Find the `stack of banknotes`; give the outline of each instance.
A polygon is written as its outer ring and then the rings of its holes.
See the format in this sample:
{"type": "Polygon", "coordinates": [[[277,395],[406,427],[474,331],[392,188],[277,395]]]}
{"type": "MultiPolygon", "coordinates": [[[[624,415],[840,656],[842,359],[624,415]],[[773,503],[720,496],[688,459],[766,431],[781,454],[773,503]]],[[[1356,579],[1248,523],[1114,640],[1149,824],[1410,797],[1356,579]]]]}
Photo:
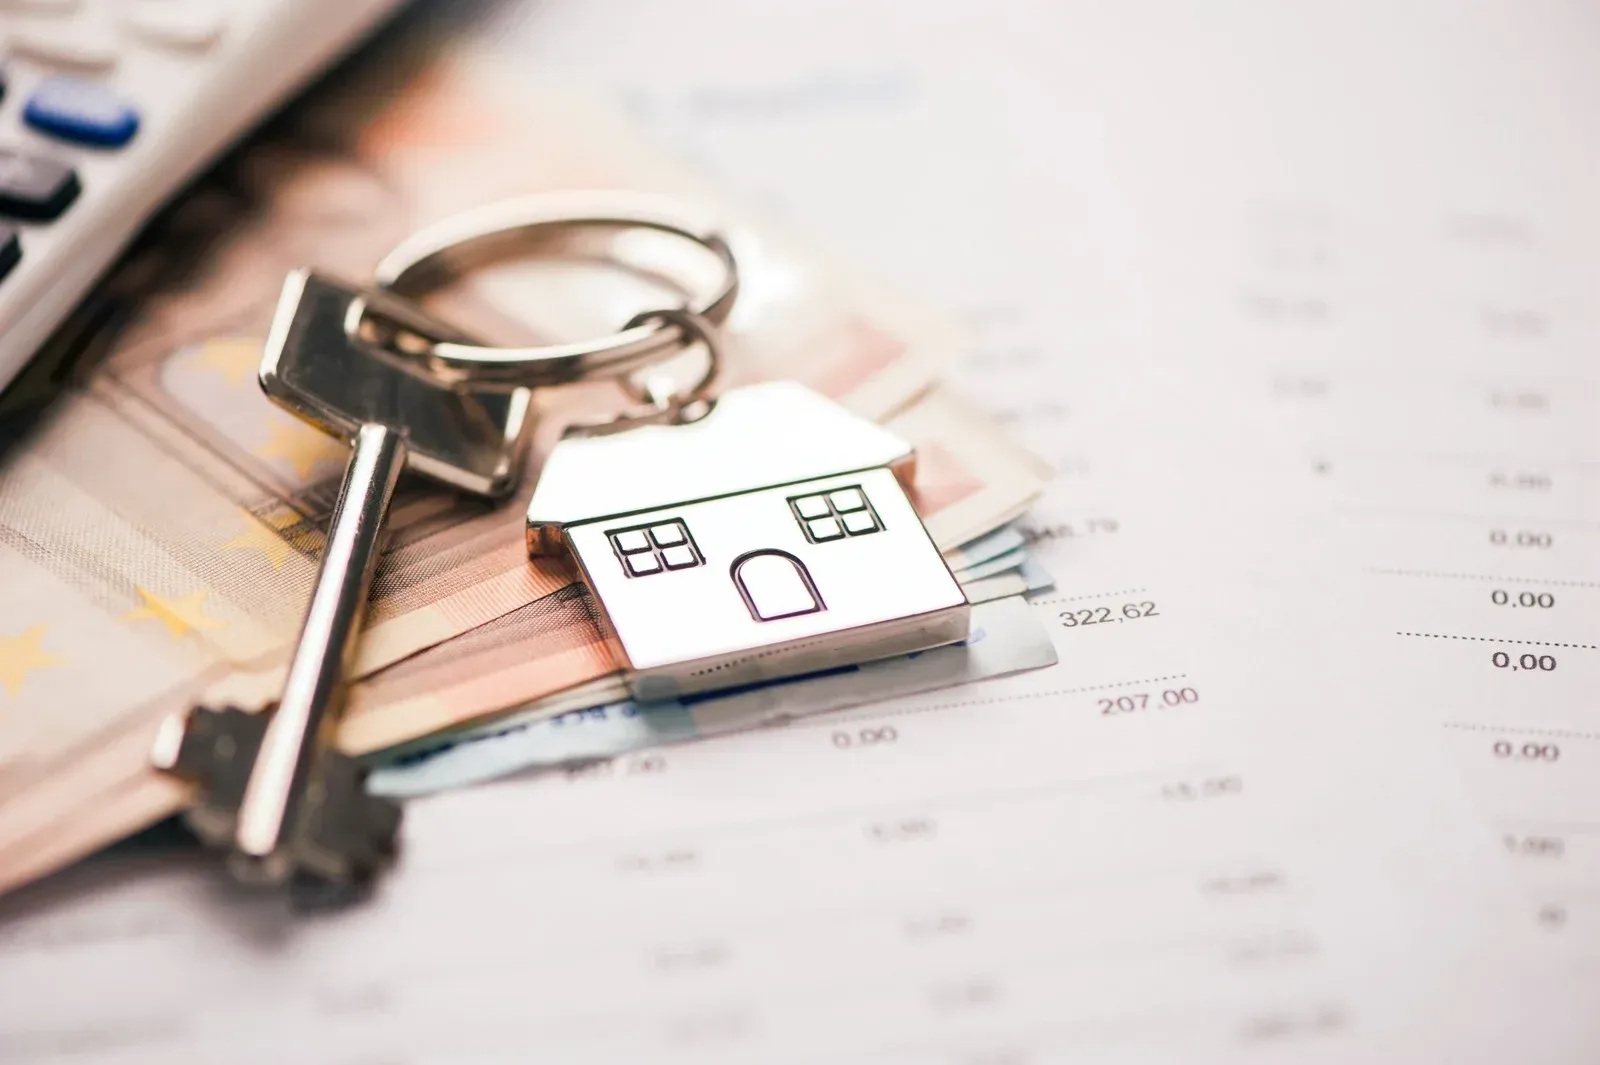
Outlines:
{"type": "MultiPolygon", "coordinates": [[[[556,88],[532,93],[489,58],[458,49],[369,57],[316,90],[195,188],[153,239],[151,277],[129,314],[102,327],[99,359],[40,417],[10,427],[0,466],[0,855],[0,891],[34,879],[183,808],[185,787],[147,768],[152,733],[164,715],[195,702],[260,709],[276,696],[317,568],[321,539],[346,461],[345,448],[267,402],[255,381],[261,338],[287,269],[309,265],[358,281],[391,246],[419,226],[471,206],[549,189],[644,189],[713,205],[725,219],[745,284],[729,328],[734,361],[728,382],[796,378],[910,439],[920,452],[914,500],[976,607],[966,646],[662,706],[628,701],[582,588],[564,564],[526,557],[522,526],[528,486],[499,508],[404,482],[394,506],[339,744],[373,762],[372,789],[405,797],[1049,664],[1055,654],[1020,596],[1048,585],[1014,523],[1041,491],[1049,471],[939,383],[940,367],[963,346],[960,330],[823,260],[780,229],[729,204],[649,147],[619,119],[556,88]]],[[[438,311],[493,337],[598,335],[641,308],[641,284],[578,254],[550,256],[472,279],[441,296],[438,311]]],[[[607,385],[541,393],[537,449],[548,447],[565,423],[617,400],[607,385]]]]}

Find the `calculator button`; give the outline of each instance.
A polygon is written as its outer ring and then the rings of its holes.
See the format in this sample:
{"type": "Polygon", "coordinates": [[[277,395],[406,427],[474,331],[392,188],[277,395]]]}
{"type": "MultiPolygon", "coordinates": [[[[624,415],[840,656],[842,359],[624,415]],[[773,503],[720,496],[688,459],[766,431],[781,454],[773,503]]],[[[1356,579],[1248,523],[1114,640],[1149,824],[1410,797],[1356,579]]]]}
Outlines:
{"type": "Polygon", "coordinates": [[[114,148],[126,144],[136,133],[139,123],[138,113],[108,88],[94,81],[66,76],[54,76],[41,83],[29,99],[24,110],[25,121],[34,128],[62,139],[92,146],[114,148]]]}
{"type": "Polygon", "coordinates": [[[656,526],[650,529],[650,537],[658,547],[667,547],[684,543],[686,539],[685,531],[679,523],[674,522],[668,524],[656,526]]]}
{"type": "Polygon", "coordinates": [[[809,519],[824,517],[830,513],[826,499],[820,495],[804,497],[794,500],[794,506],[796,511],[802,518],[809,519]]]}
{"type": "Polygon", "coordinates": [[[58,217],[77,196],[80,190],[79,180],[71,168],[55,161],[10,150],[0,149],[0,214],[32,221],[49,221],[58,217]]]}
{"type": "Polygon", "coordinates": [[[625,553],[629,553],[647,550],[651,546],[644,530],[633,530],[614,535],[618,548],[625,553]]]}
{"type": "Polygon", "coordinates": [[[15,227],[0,225],[0,280],[8,275],[21,259],[21,247],[18,233],[15,227]]]}
{"type": "Polygon", "coordinates": [[[845,534],[840,527],[838,519],[830,517],[810,521],[807,523],[809,532],[813,541],[826,541],[840,538],[845,534]]]}
{"type": "Polygon", "coordinates": [[[680,569],[698,565],[698,559],[692,549],[685,544],[668,548],[662,552],[662,557],[669,569],[680,569]]]}
{"type": "Polygon", "coordinates": [[[866,502],[860,490],[856,488],[848,488],[831,493],[830,499],[836,512],[843,513],[860,510],[866,508],[866,502]]]}
{"type": "Polygon", "coordinates": [[[660,571],[661,563],[652,551],[644,553],[624,556],[630,572],[634,575],[644,575],[660,571]]]}
{"type": "Polygon", "coordinates": [[[871,512],[863,510],[844,515],[842,519],[845,530],[852,535],[857,535],[877,531],[878,527],[871,512]]]}
{"type": "Polygon", "coordinates": [[[123,14],[123,21],[136,35],[152,43],[171,48],[197,50],[208,48],[219,39],[226,22],[224,15],[214,10],[206,3],[183,0],[136,0],[123,14]]]}
{"type": "Polygon", "coordinates": [[[89,71],[101,71],[113,67],[119,58],[120,50],[117,40],[99,20],[75,18],[29,20],[14,27],[10,34],[10,48],[12,53],[49,65],[89,71]]]}

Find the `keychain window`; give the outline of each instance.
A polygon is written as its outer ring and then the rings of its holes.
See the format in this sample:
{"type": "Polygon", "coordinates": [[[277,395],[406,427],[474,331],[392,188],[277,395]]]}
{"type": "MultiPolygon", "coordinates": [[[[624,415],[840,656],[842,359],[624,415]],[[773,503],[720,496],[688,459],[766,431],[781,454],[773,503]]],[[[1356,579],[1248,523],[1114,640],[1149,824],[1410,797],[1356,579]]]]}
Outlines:
{"type": "Polygon", "coordinates": [[[643,576],[668,570],[691,568],[703,564],[703,559],[689,534],[684,522],[675,519],[646,526],[607,532],[613,549],[622,561],[625,572],[630,576],[643,576]]]}
{"type": "Polygon", "coordinates": [[[861,487],[857,485],[822,493],[791,497],[788,502],[810,543],[818,543],[877,532],[882,529],[882,525],[861,487]]]}

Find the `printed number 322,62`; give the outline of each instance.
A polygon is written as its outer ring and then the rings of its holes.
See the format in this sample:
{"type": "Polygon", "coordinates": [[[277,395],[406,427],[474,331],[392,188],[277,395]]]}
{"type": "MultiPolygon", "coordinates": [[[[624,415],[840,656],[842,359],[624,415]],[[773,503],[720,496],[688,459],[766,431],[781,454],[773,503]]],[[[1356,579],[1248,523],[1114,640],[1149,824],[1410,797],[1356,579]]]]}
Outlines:
{"type": "Polygon", "coordinates": [[[1057,616],[1062,626],[1069,628],[1108,623],[1118,623],[1128,620],[1135,620],[1159,615],[1155,604],[1150,601],[1123,603],[1119,611],[1111,607],[1101,607],[1062,612],[1057,616]]]}

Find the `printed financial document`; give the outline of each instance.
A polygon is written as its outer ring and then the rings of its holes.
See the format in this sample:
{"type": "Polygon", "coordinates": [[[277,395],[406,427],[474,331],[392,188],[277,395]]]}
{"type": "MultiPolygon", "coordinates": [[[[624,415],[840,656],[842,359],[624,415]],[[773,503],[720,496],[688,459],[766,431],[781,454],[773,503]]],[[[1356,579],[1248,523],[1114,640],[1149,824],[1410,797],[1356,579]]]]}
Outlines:
{"type": "Polygon", "coordinates": [[[1600,676],[1592,350],[1600,335],[1592,134],[1600,125],[1600,26],[1591,10],[1552,5],[1222,5],[1199,15],[1174,6],[813,4],[786,14],[725,3],[615,3],[500,5],[461,45],[476,61],[515,64],[608,98],[739,198],[801,224],[823,245],[964,317],[975,338],[955,380],[1057,468],[1055,484],[1022,526],[1057,585],[1035,601],[1060,661],[1049,669],[690,746],[673,747],[417,801],[408,812],[405,860],[370,907],[302,922],[223,890],[209,862],[105,857],[10,899],[0,931],[0,1056],[9,1061],[408,1063],[459,1061],[904,1061],[1004,1065],[1070,1060],[1590,1061],[1600,1043],[1600,781],[1592,693],[1600,676]]]}

